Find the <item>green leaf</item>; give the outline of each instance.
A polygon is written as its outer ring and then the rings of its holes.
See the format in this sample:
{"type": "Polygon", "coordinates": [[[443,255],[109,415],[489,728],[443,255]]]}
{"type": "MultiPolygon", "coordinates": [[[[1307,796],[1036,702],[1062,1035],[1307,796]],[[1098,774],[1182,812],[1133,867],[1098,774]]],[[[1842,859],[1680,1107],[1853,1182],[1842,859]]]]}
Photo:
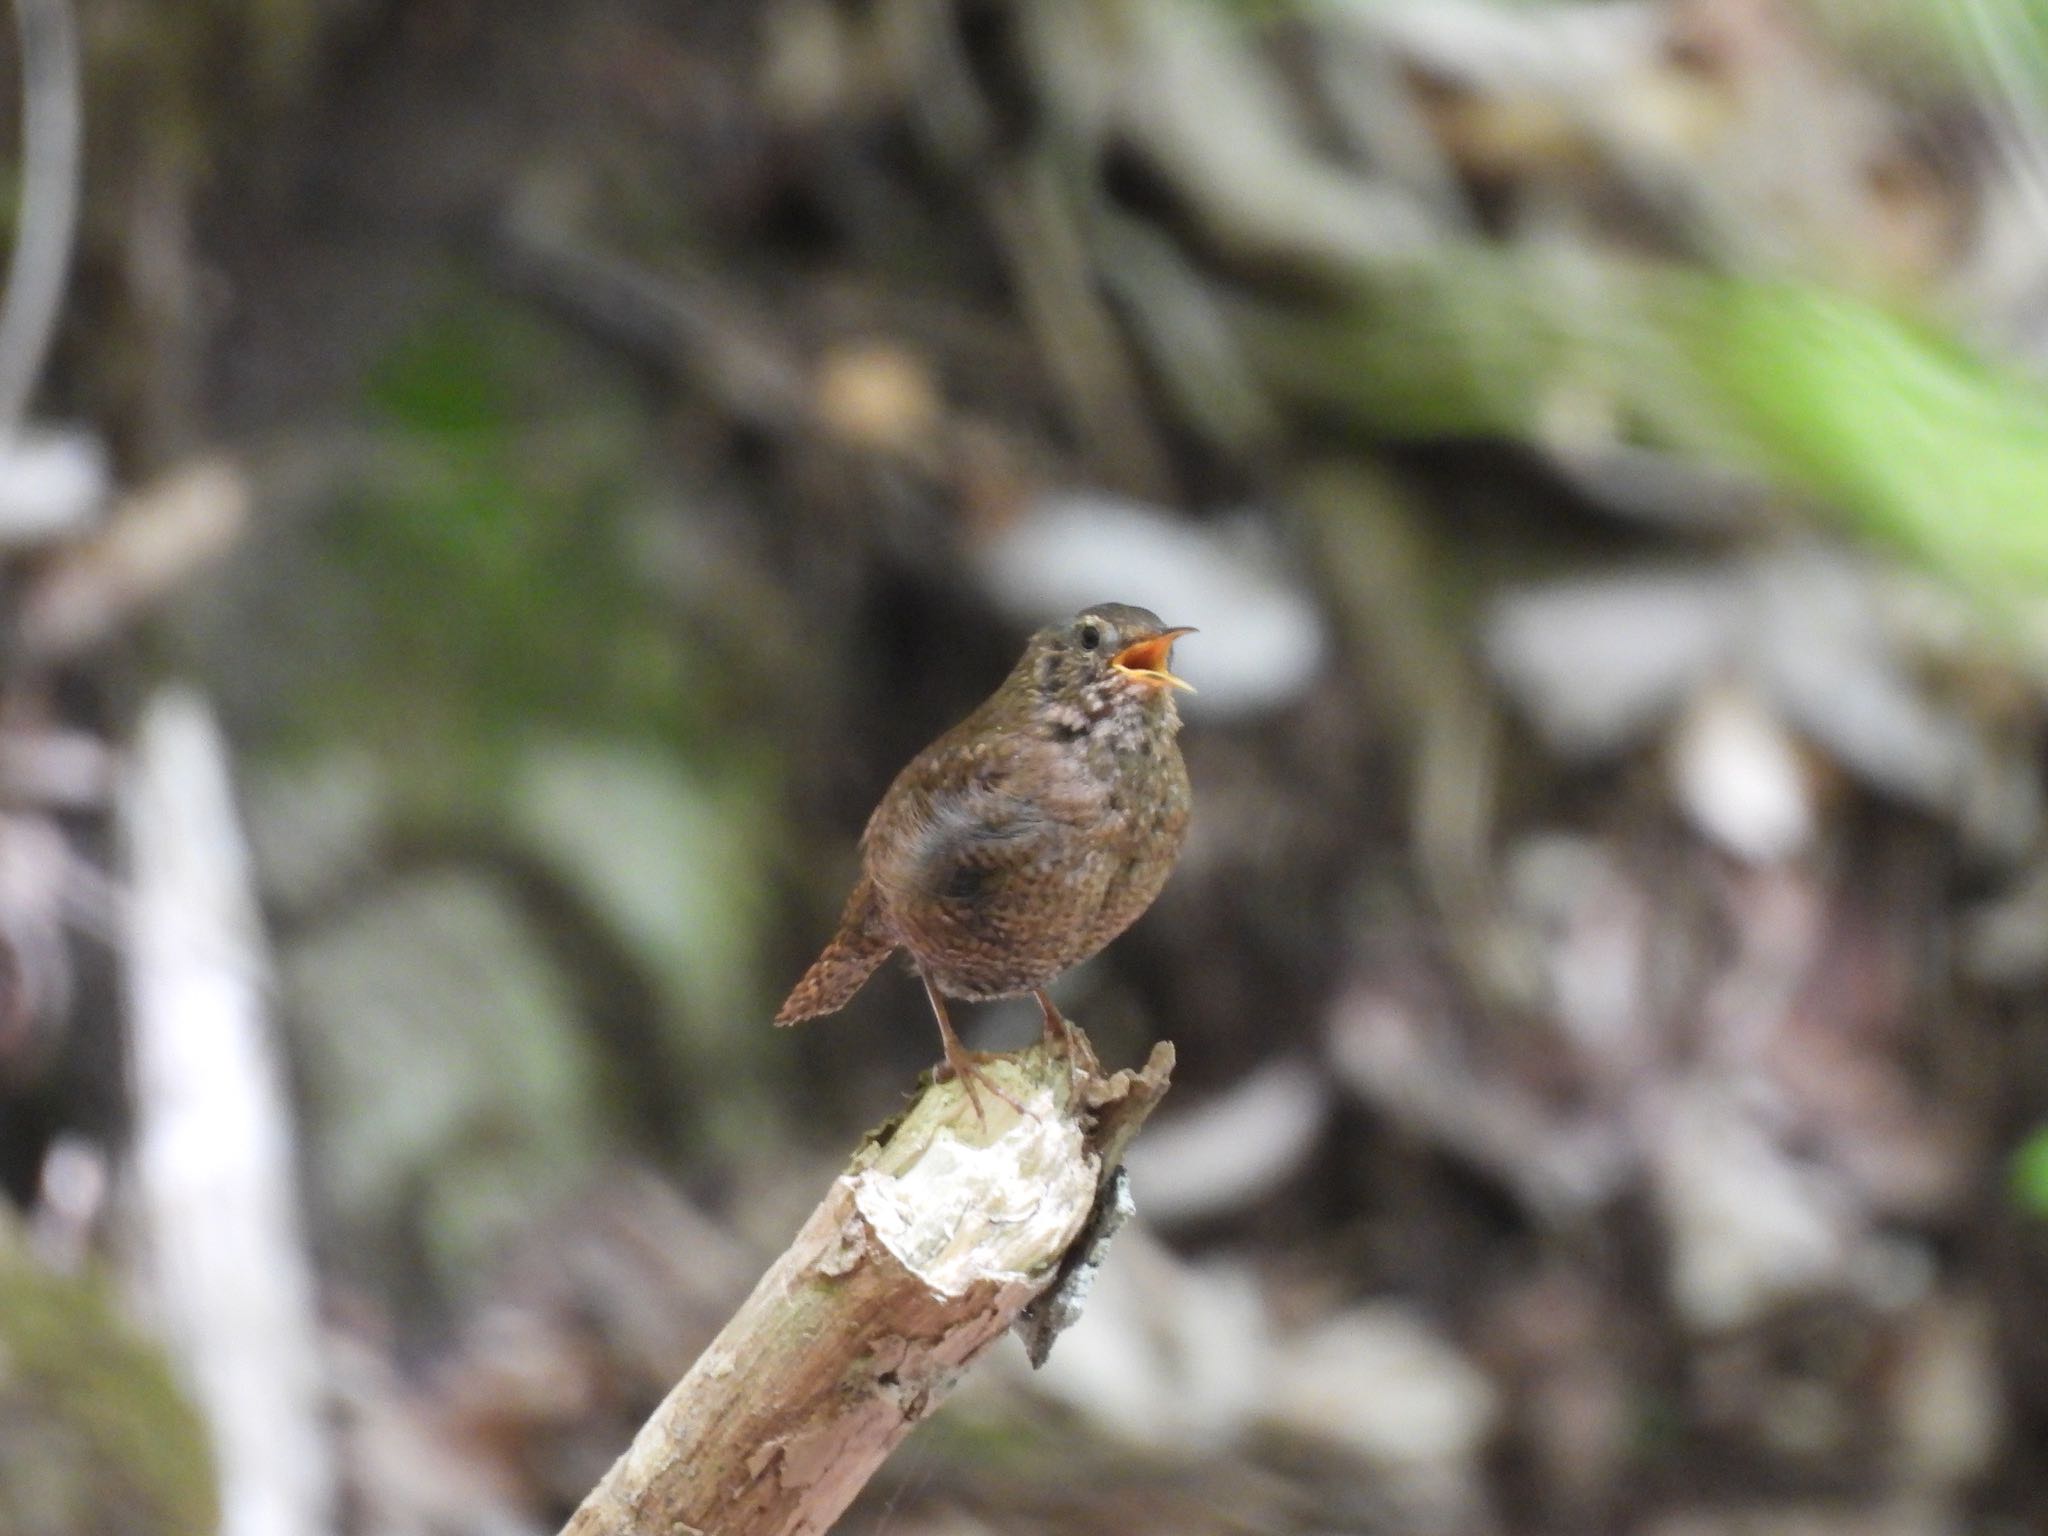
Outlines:
{"type": "Polygon", "coordinates": [[[1787,482],[1820,496],[1868,530],[1901,544],[1981,591],[2018,595],[2048,593],[2048,396],[2030,382],[1970,356],[1938,336],[1853,299],[1793,285],[1734,284],[1721,295],[1699,337],[1702,372],[1787,482]]]}
{"type": "Polygon", "coordinates": [[[2048,1125],[2034,1132],[2015,1154],[2012,1165],[2014,1192],[2020,1205],[2034,1215],[2048,1219],[2048,1125]]]}
{"type": "Polygon", "coordinates": [[[2048,597],[2048,391],[2013,370],[1974,356],[1918,321],[1829,289],[1572,252],[1545,255],[1477,244],[1359,270],[1335,312],[1246,304],[1234,316],[1254,363],[1282,393],[1398,437],[1509,436],[1552,448],[1597,448],[1604,442],[1644,446],[1761,476],[1787,495],[1950,576],[2007,612],[2016,600],[2048,597]]]}

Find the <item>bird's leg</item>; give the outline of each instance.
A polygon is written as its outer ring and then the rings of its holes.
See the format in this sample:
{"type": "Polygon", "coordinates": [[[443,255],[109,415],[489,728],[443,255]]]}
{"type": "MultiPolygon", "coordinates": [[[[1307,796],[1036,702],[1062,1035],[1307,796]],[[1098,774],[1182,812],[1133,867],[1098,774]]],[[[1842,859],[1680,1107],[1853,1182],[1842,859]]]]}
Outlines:
{"type": "Polygon", "coordinates": [[[960,1081],[981,1126],[986,1130],[986,1117],[976,1090],[976,1082],[1021,1114],[1029,1116],[1031,1112],[996,1084],[975,1062],[954,1031],[942,996],[930,978],[920,970],[920,974],[940,1028],[946,1067],[960,1081]]]}
{"type": "Polygon", "coordinates": [[[1033,994],[1041,1007],[1045,1041],[1058,1045],[1063,1054],[1071,1058],[1073,1054],[1074,1042],[1070,1027],[1044,988],[1033,988],[1033,994]]]}
{"type": "Polygon", "coordinates": [[[1091,1049],[1087,1051],[1086,1061],[1081,1058],[1085,1048],[1074,1033],[1070,1022],[1065,1019],[1044,988],[1034,988],[1033,993],[1042,1010],[1045,1040],[1056,1047],[1067,1060],[1076,1085],[1099,1068],[1091,1049]]]}

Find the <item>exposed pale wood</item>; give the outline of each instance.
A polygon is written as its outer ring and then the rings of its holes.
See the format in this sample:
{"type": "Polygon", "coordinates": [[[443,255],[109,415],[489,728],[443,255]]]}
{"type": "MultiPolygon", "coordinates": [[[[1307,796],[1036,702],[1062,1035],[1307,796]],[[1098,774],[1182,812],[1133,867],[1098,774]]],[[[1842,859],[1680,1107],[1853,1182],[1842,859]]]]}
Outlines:
{"type": "Polygon", "coordinates": [[[797,1536],[826,1531],[910,1429],[936,1407],[959,1375],[1063,1274],[1127,1140],[1168,1085],[1173,1049],[1162,1043],[1142,1071],[1075,1078],[1064,1058],[1045,1045],[985,1064],[995,1083],[1033,1113],[1022,1116],[984,1092],[985,1128],[955,1082],[930,1086],[906,1114],[871,1137],[720,1335],[673,1390],[564,1530],[566,1536],[797,1536]]]}
{"type": "Polygon", "coordinates": [[[282,1068],[265,997],[267,958],[221,739],[204,699],[189,690],[166,689],[142,712],[120,798],[131,896],[123,932],[134,1123],[130,1188],[141,1239],[144,1298],[211,1431],[223,1536],[325,1536],[334,1529],[335,1498],[313,1280],[299,1225],[292,1130],[282,1068]]]}

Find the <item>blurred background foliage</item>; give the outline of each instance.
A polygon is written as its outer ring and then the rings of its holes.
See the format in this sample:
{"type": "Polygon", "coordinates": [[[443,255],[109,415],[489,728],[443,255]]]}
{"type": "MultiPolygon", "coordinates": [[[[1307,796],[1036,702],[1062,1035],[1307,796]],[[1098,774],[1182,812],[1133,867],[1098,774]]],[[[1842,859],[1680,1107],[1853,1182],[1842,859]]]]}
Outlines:
{"type": "MultiPolygon", "coordinates": [[[[112,808],[142,699],[166,677],[201,685],[230,743],[293,1109],[334,1485],[303,1529],[419,1535],[553,1530],[735,1303],[843,1157],[934,1054],[915,985],[886,971],[842,1017],[784,1035],[765,1020],[832,925],[864,815],[902,761],[992,688],[1036,623],[1111,598],[1200,627],[1183,649],[1197,832],[1159,907],[1061,994],[1115,1064],[1175,1038],[1182,1083],[1131,1159],[1142,1216],[1047,1373],[994,1365],[914,1441],[844,1528],[887,1532],[1625,1532],[1656,1536],[1939,1536],[2048,1527],[2048,840],[2041,781],[2048,623],[2048,12],[2031,0],[1191,0],[265,0],[199,7],[79,0],[87,154],[78,260],[35,422],[104,482],[54,534],[23,446],[0,488],[11,641],[0,657],[0,1177],[22,1228],[0,1227],[0,1420],[37,1423],[68,1460],[0,1456],[0,1532],[197,1530],[200,1420],[110,1297],[148,1323],[161,1276],[137,1258],[124,853],[112,808]]],[[[1034,1012],[974,1009],[975,1044],[1020,1043],[1034,1012]]]]}

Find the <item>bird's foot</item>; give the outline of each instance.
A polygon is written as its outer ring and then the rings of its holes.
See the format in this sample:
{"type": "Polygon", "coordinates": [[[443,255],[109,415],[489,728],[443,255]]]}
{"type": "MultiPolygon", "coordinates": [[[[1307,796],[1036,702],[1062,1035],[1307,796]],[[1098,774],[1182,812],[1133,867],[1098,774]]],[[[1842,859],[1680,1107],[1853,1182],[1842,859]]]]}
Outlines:
{"type": "Polygon", "coordinates": [[[935,1080],[943,1080],[949,1074],[959,1080],[985,1134],[987,1129],[987,1117],[975,1087],[976,1081],[1023,1116],[1038,1118],[996,1084],[976,1062],[974,1054],[965,1049],[951,1024],[944,998],[930,977],[919,970],[941,1034],[945,1062],[935,1075],[935,1080]]]}
{"type": "Polygon", "coordinates": [[[986,1113],[977,1091],[977,1084],[1021,1115],[1035,1120],[1041,1118],[999,1085],[971,1053],[948,1042],[945,1060],[935,1075],[939,1081],[949,1077],[959,1081],[983,1131],[987,1129],[986,1113]]]}
{"type": "Polygon", "coordinates": [[[1079,1035],[1042,988],[1033,992],[1042,1009],[1045,1042],[1066,1059],[1070,1072],[1070,1087],[1075,1100],[1079,1101],[1088,1081],[1100,1075],[1100,1063],[1084,1036],[1079,1035]]]}

